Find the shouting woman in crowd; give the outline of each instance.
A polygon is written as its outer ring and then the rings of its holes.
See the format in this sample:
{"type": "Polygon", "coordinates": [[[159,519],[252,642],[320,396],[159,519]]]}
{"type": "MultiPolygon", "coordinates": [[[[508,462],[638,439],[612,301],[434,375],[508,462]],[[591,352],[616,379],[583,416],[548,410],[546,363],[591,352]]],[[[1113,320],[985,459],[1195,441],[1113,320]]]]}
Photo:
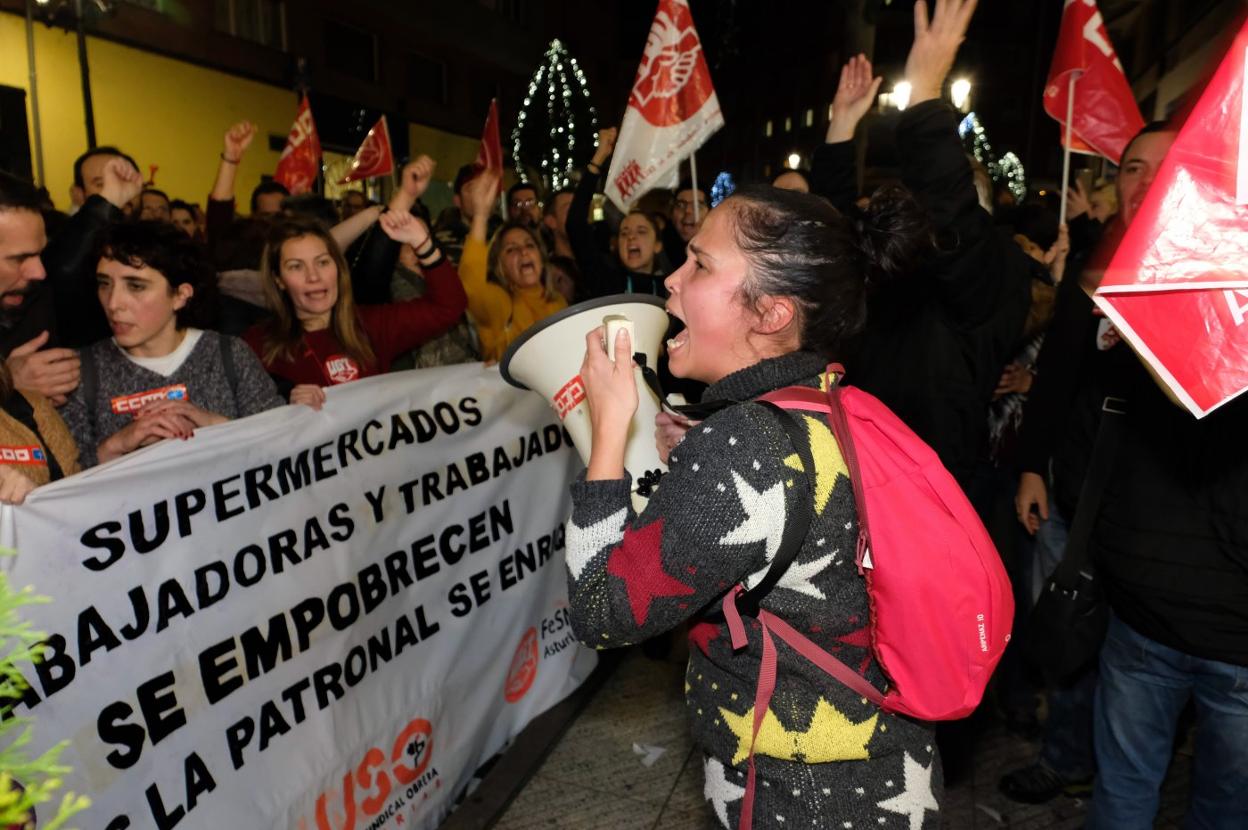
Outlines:
{"type": "Polygon", "coordinates": [[[601,249],[588,221],[591,200],[614,150],[618,129],[612,128],[598,133],[598,146],[581,179],[568,212],[567,234],[582,275],[582,297],[588,299],[622,293],[644,293],[665,297],[667,293],[663,281],[667,274],[659,265],[658,255],[662,251],[661,232],[653,217],[638,208],[630,211],[621,221],[616,239],[616,250],[614,255],[601,249]]]}
{"type": "Polygon", "coordinates": [[[244,337],[272,375],[290,390],[289,401],[319,408],[325,400],[324,387],[387,372],[395,358],[452,328],[463,313],[467,301],[454,267],[440,254],[425,223],[407,212],[387,211],[378,222],[390,239],[413,246],[427,283],[423,298],[389,304],[356,306],[352,295],[349,268],[340,247],[324,226],[312,220],[291,217],[277,221],[271,228],[261,264],[263,284],[273,316],[249,330],[244,337]]]}
{"type": "Polygon", "coordinates": [[[497,177],[486,173],[464,184],[461,195],[472,218],[469,234],[465,241],[460,266],[460,275],[468,297],[468,307],[478,327],[483,358],[487,361],[498,361],[510,343],[530,326],[568,306],[565,298],[555,289],[553,275],[547,264],[544,248],[535,228],[521,222],[509,222],[502,227],[487,247],[486,232],[499,181],[497,177]]]}
{"type": "Polygon", "coordinates": [[[283,404],[271,381],[243,342],[202,328],[215,310],[215,278],[199,247],[181,231],[167,223],[141,222],[114,225],[103,238],[96,279],[99,299],[114,335],[81,351],[81,380],[62,413],[79,447],[84,468],[108,461],[165,438],[189,438],[195,429],[250,415],[283,404]]]}
{"type": "MultiPolygon", "coordinates": [[[[670,469],[641,515],[630,515],[630,483],[623,465],[626,440],[638,400],[626,334],[605,345],[601,328],[590,335],[582,375],[590,404],[593,441],[587,475],[573,486],[574,511],[568,530],[569,591],[575,631],[585,643],[602,648],[636,643],[679,625],[751,574],[764,570],[780,544],[788,514],[800,509],[807,490],[794,486],[793,447],[776,415],[748,401],[787,385],[820,386],[825,367],[864,325],[868,285],[909,269],[928,237],[917,204],[895,191],[876,195],[863,218],[850,220],[818,197],[771,188],[743,189],[713,210],[688,246],[688,259],[667,281],[669,312],[686,327],[668,342],[672,374],[709,383],[702,402],[721,401],[726,406],[687,432],[669,458],[670,469]]],[[[923,776],[935,811],[941,790],[940,766],[930,727],[884,713],[801,657],[786,651],[780,654],[774,697],[754,750],[759,782],[753,810],[758,827],[875,826],[891,783],[923,776]],[[808,731],[810,743],[794,742],[787,730],[808,731]]],[[[855,667],[877,688],[886,681],[862,635],[870,613],[866,588],[853,563],[857,528],[854,494],[835,440],[823,420],[803,419],[816,464],[811,476],[815,502],[809,533],[787,575],[761,604],[855,667]]],[[[756,633],[745,650],[736,654],[721,626],[705,622],[692,629],[687,691],[695,742],[705,756],[706,792],[723,823],[737,825],[753,718],[750,706],[763,645],[756,633]]]]}

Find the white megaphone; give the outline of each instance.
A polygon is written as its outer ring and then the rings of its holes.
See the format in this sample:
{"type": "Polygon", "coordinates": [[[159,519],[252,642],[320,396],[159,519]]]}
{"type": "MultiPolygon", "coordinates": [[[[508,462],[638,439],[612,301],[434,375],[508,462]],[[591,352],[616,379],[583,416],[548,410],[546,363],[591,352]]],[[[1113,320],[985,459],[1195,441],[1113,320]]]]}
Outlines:
{"type": "MultiPolygon", "coordinates": [[[[524,331],[508,348],[500,364],[502,377],[512,385],[540,393],[557,412],[583,461],[588,464],[591,445],[591,425],[585,392],[579,373],[584,358],[586,334],[600,326],[607,325],[607,352],[612,355],[616,332],[623,326],[629,330],[633,353],[645,354],[647,367],[655,368],[669,321],[663,300],[649,295],[621,294],[590,300],[568,308],[543,320],[524,331]]],[[[661,409],[659,399],[644,381],[640,368],[634,368],[639,404],[629,428],[624,465],[633,478],[633,503],[640,513],[645,500],[635,492],[644,478],[653,479],[655,473],[665,473],[667,468],[660,460],[654,436],[655,417],[661,409]]]]}

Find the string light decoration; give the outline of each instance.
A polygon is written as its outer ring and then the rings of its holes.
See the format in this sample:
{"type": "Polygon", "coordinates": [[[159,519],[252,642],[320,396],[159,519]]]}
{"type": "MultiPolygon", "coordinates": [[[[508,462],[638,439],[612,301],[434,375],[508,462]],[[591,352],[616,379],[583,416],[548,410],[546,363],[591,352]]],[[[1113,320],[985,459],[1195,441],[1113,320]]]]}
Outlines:
{"type": "Polygon", "coordinates": [[[983,126],[976,113],[972,110],[959,124],[958,131],[968,151],[981,163],[986,167],[994,183],[1003,183],[1021,204],[1026,195],[1027,189],[1024,165],[1014,152],[1007,152],[998,159],[993,150],[983,126]]]}
{"type": "Polygon", "coordinates": [[[528,181],[530,171],[537,171],[548,193],[568,187],[572,171],[588,162],[597,144],[598,121],[586,79],[579,65],[559,39],[551,41],[542,61],[532,77],[512,134],[515,170],[521,180],[528,181]]]}

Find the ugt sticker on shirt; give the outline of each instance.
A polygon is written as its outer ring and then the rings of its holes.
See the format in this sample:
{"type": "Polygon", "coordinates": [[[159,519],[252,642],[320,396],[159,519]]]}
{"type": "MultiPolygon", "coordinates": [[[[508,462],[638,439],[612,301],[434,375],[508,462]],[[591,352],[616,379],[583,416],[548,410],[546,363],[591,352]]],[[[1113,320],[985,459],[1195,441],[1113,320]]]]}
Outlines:
{"type": "Polygon", "coordinates": [[[143,391],[127,395],[111,398],[111,411],[116,414],[131,414],[135,413],[148,403],[160,400],[189,400],[188,391],[185,384],[176,384],[160,388],[143,391]]]}
{"type": "Polygon", "coordinates": [[[339,384],[354,381],[360,377],[360,370],[358,364],[348,355],[332,355],[325,362],[326,374],[334,384],[339,384]]]}

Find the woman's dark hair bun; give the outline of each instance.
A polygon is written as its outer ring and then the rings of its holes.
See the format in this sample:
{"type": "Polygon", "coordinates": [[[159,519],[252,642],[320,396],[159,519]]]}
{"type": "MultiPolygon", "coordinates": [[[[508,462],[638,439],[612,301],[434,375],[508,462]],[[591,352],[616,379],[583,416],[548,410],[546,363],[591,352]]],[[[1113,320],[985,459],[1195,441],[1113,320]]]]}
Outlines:
{"type": "Polygon", "coordinates": [[[865,209],[854,208],[852,218],[858,237],[858,243],[867,266],[866,273],[867,283],[870,288],[914,272],[933,248],[926,214],[913,195],[899,185],[886,185],[874,192],[865,209]]]}

